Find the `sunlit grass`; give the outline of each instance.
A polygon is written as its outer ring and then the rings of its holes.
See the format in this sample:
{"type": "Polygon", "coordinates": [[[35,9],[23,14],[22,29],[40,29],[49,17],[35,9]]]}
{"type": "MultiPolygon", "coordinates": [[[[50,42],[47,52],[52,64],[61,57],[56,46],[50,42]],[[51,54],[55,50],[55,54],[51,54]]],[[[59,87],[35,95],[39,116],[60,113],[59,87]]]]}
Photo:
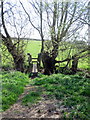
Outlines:
{"type": "Polygon", "coordinates": [[[33,57],[37,58],[38,57],[38,53],[40,53],[41,45],[41,41],[28,41],[27,47],[25,51],[25,53],[30,53],[32,56],[33,57]]]}
{"type": "Polygon", "coordinates": [[[41,101],[41,96],[40,98],[41,92],[37,91],[30,91],[30,93],[25,96],[22,100],[22,104],[26,105],[27,106],[32,106],[30,105],[37,103],[40,99],[41,101]]]}
{"type": "Polygon", "coordinates": [[[58,74],[54,74],[50,76],[42,76],[44,77],[34,79],[34,85],[36,85],[40,87],[38,88],[42,87],[44,90],[44,94],[45,92],[48,96],[48,98],[52,99],[56,99],[60,101],[62,101],[62,103],[57,105],[60,107],[61,105],[65,105],[63,106],[69,109],[67,111],[63,111],[63,112],[66,118],[67,114],[69,115],[69,118],[84,119],[89,120],[89,116],[90,106],[89,102],[90,96],[90,86],[89,79],[87,78],[83,78],[82,76],[76,75],[68,75],[58,74]]]}
{"type": "Polygon", "coordinates": [[[29,83],[29,79],[28,76],[23,73],[19,72],[1,72],[2,76],[2,110],[4,110],[8,109],[11,105],[15,103],[18,98],[18,97],[24,90],[25,85],[29,83]]]}

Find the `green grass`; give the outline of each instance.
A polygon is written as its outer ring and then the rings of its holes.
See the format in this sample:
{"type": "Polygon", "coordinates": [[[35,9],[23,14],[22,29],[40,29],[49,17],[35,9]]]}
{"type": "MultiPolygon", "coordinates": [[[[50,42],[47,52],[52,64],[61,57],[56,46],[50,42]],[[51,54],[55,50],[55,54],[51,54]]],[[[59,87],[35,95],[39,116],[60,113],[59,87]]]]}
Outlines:
{"type": "Polygon", "coordinates": [[[2,76],[2,110],[4,110],[8,109],[11,105],[15,103],[18,98],[18,97],[24,90],[24,86],[29,83],[29,79],[28,76],[23,73],[19,72],[1,72],[2,76]]]}
{"type": "Polygon", "coordinates": [[[38,53],[40,53],[41,45],[41,41],[37,41],[33,40],[34,41],[28,41],[27,48],[25,52],[26,53],[30,53],[32,56],[33,57],[37,58],[38,57],[38,53]]]}
{"type": "MultiPolygon", "coordinates": [[[[68,115],[69,119],[71,116],[71,118],[82,119],[89,120],[90,116],[89,114],[90,110],[90,83],[88,78],[84,78],[78,75],[69,75],[71,76],[60,74],[53,74],[55,75],[48,76],[44,76],[40,78],[35,78],[34,81],[34,85],[36,85],[45,89],[44,94],[47,94],[48,96],[48,98],[52,99],[56,99],[60,101],[63,101],[62,104],[63,105],[68,108],[68,111],[63,111],[64,113],[64,117],[66,117],[68,113],[69,117],[68,115]]],[[[60,107],[61,105],[61,103],[57,105],[60,107]]]]}
{"type": "MultiPolygon", "coordinates": [[[[40,100],[42,99],[42,94],[46,94],[49,100],[50,99],[56,99],[63,102],[58,103],[58,107],[64,105],[65,108],[69,108],[68,109],[67,111],[62,111],[64,116],[62,117],[67,117],[67,114],[69,118],[82,119],[89,120],[90,116],[89,114],[90,110],[90,82],[88,78],[85,78],[76,74],[77,75],[70,75],[58,74],[54,74],[50,76],[46,76],[41,74],[39,74],[39,78],[37,78],[33,79],[30,83],[34,86],[37,86],[34,90],[29,92],[22,100],[22,104],[27,106],[31,106],[31,105],[36,103],[40,100]]],[[[29,83],[29,79],[28,76],[20,72],[1,72],[0,77],[1,79],[2,77],[2,109],[5,110],[7,109],[13,104],[17,101],[19,95],[23,92],[24,88],[25,85],[29,83]]],[[[0,93],[1,95],[1,91],[0,93]]]]}
{"type": "Polygon", "coordinates": [[[31,91],[30,93],[23,98],[22,103],[23,104],[30,107],[31,105],[37,103],[40,99],[41,101],[41,96],[40,98],[41,92],[37,91],[31,91]]]}
{"type": "Polygon", "coordinates": [[[82,58],[84,59],[80,59],[79,62],[78,67],[83,69],[87,69],[90,70],[90,65],[89,60],[90,62],[89,58],[82,58]]]}

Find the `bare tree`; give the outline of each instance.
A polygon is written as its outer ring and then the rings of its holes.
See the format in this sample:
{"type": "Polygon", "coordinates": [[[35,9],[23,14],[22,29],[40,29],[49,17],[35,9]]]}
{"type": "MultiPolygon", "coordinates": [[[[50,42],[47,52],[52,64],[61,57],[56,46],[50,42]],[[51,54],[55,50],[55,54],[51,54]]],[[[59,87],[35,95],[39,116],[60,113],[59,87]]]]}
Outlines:
{"type": "MultiPolygon", "coordinates": [[[[4,18],[6,12],[9,16],[10,15],[9,12],[9,10],[5,11],[4,10],[4,3],[5,2],[1,1],[1,16],[3,29],[5,33],[5,34],[4,36],[1,32],[0,35],[1,35],[3,44],[7,47],[8,51],[11,55],[13,58],[16,70],[18,70],[22,72],[24,71],[24,59],[25,61],[24,56],[23,52],[24,52],[22,48],[23,48],[24,45],[22,41],[22,45],[20,42],[19,37],[21,35],[19,35],[15,21],[15,17],[13,15],[14,19],[13,17],[14,23],[14,25],[13,25],[17,32],[18,38],[18,40],[14,42],[14,39],[13,41],[7,29],[7,27],[5,23],[5,16],[4,18]]],[[[14,15],[13,11],[12,10],[14,6],[13,5],[10,9],[10,12],[14,15]]],[[[22,31],[23,27],[22,26],[20,31],[22,31]]]]}
{"type": "Polygon", "coordinates": [[[52,46],[53,44],[52,54],[53,58],[56,58],[58,54],[59,43],[64,40],[64,39],[69,33],[71,29],[73,33],[74,30],[76,26],[77,28],[77,25],[72,28],[73,25],[77,23],[78,19],[80,18],[83,13],[84,12],[80,12],[80,8],[78,11],[77,2],[72,3],[68,2],[61,2],[58,0],[59,1],[55,1],[52,3],[53,7],[53,8],[48,5],[46,8],[47,18],[48,20],[46,21],[50,21],[47,23],[49,23],[49,27],[51,32],[49,33],[51,33],[50,37],[51,35],[52,46]],[[49,17],[51,17],[50,14],[52,14],[52,18],[49,17]]]}
{"type": "MultiPolygon", "coordinates": [[[[49,3],[45,3],[47,4],[46,8],[47,18],[48,25],[50,29],[50,34],[52,45],[52,50],[50,54],[48,53],[44,55],[43,56],[43,57],[44,61],[43,59],[44,67],[46,62],[46,66],[45,70],[46,69],[45,71],[50,71],[48,70],[47,69],[48,69],[47,64],[51,64],[51,66],[49,66],[53,69],[51,71],[50,69],[51,74],[53,70],[54,73],[55,64],[58,62],[59,64],[59,62],[63,62],[67,61],[67,64],[66,67],[71,59],[70,57],[70,59],[68,58],[62,61],[58,61],[55,60],[58,55],[59,51],[60,44],[65,38],[71,34],[75,34],[73,33],[76,32],[79,28],[83,26],[84,25],[79,22],[79,21],[84,12],[84,11],[80,10],[85,6],[83,5],[79,6],[79,3],[75,2],[74,3],[66,2],[61,2],[58,0],[57,1],[53,1],[52,6],[51,4],[51,7],[49,3]],[[47,57],[46,60],[44,57],[47,57]],[[48,60],[48,63],[47,62],[48,60]]],[[[73,64],[75,63],[76,64],[74,61],[73,64]]],[[[76,56],[75,59],[76,61],[76,56]]],[[[79,57],[78,58],[79,60],[79,57]]]]}

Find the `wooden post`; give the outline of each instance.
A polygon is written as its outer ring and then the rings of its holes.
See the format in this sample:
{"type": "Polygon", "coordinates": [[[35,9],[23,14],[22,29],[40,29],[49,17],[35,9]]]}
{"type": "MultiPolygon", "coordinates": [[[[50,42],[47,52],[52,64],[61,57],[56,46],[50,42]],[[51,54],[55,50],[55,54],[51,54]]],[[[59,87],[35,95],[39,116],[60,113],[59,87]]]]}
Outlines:
{"type": "Polygon", "coordinates": [[[30,72],[31,74],[33,65],[32,62],[32,57],[29,52],[28,54],[27,52],[28,58],[28,64],[29,64],[28,68],[28,72],[30,72]]]}
{"type": "Polygon", "coordinates": [[[41,60],[42,56],[41,55],[43,54],[39,53],[38,55],[37,62],[37,68],[39,72],[41,64],[41,60]]]}

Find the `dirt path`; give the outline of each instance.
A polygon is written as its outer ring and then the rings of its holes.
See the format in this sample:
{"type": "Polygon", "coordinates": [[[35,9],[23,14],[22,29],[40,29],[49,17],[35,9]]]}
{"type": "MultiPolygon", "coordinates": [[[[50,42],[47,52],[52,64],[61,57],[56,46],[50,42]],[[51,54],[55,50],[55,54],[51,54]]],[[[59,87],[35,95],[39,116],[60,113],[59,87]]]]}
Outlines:
{"type": "Polygon", "coordinates": [[[36,104],[35,104],[30,107],[22,105],[22,98],[31,91],[35,91],[35,90],[37,87],[29,85],[25,87],[25,90],[23,94],[21,95],[20,96],[17,102],[7,110],[6,111],[2,113],[2,117],[5,118],[61,118],[62,116],[61,112],[64,108],[64,110],[67,109],[62,106],[60,107],[62,108],[58,108],[57,106],[57,102],[59,101],[55,100],[50,100],[46,97],[48,96],[43,95],[43,99],[36,104]]]}

